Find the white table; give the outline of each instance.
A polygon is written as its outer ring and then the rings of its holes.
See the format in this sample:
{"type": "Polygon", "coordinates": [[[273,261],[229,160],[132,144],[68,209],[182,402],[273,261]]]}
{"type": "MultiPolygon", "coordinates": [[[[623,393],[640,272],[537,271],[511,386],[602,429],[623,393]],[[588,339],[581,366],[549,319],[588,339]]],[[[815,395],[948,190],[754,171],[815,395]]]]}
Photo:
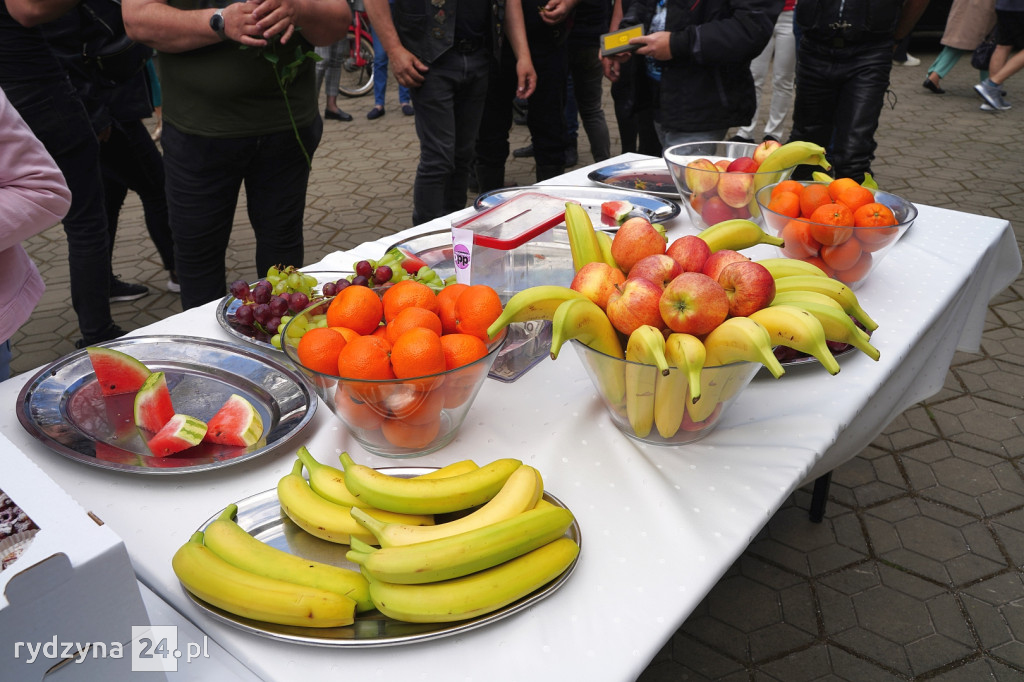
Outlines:
{"type": "MultiPolygon", "coordinates": [[[[582,529],[583,549],[576,572],[559,591],[521,614],[454,637],[404,646],[361,650],[297,646],[253,636],[213,621],[189,602],[170,569],[172,552],[205,520],[228,503],[271,488],[292,466],[294,450],[304,443],[317,458],[333,465],[344,448],[358,461],[377,466],[395,465],[396,461],[367,455],[323,404],[308,427],[286,448],[269,456],[199,476],[131,476],[89,467],[52,453],[23,430],[9,408],[0,419],[0,430],[86,507],[96,513],[124,538],[141,581],[189,618],[239,661],[267,680],[323,679],[480,681],[565,680],[634,680],[793,490],[858,454],[896,415],[940,389],[955,350],[977,351],[989,299],[1013,281],[1022,266],[1013,233],[1007,221],[922,206],[917,221],[857,294],[880,326],[872,340],[882,353],[878,363],[858,353],[841,359],[842,372],[833,378],[816,365],[795,369],[779,380],[761,375],[744,391],[716,431],[702,441],[682,447],[645,446],[625,437],[614,428],[574,352],[543,362],[512,385],[487,380],[455,442],[438,452],[410,462],[431,467],[470,457],[481,463],[500,457],[517,457],[541,470],[548,489],[574,510],[582,529]]],[[[147,326],[136,334],[188,334],[230,340],[215,322],[213,303],[147,326]]],[[[326,258],[320,268],[347,269],[358,258],[379,256],[395,236],[326,258]]],[[[30,373],[0,384],[0,401],[11,407],[30,373]]],[[[552,184],[586,184],[587,167],[553,180],[552,184]]],[[[671,238],[693,230],[684,214],[669,225],[671,238]]],[[[438,220],[402,234],[448,227],[449,220],[438,220]]]]}

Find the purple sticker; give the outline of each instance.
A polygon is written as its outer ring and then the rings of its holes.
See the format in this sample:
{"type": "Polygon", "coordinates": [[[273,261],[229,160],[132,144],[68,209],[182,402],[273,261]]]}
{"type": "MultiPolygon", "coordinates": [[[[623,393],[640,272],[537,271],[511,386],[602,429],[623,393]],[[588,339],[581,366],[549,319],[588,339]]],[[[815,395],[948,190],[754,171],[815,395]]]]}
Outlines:
{"type": "Polygon", "coordinates": [[[458,244],[453,247],[453,256],[454,264],[457,269],[464,270],[469,267],[470,261],[470,253],[468,247],[463,244],[458,244]]]}

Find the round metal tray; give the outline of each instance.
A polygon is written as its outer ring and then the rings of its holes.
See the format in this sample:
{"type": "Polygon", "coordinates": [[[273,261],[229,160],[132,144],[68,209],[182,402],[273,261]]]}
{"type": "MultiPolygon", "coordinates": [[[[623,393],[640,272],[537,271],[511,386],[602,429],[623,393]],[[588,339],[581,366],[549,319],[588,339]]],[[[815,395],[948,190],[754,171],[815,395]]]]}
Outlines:
{"type": "Polygon", "coordinates": [[[643,192],[660,197],[678,200],[680,195],[665,161],[661,158],[651,158],[612,164],[591,171],[588,175],[589,180],[605,187],[643,192]]]}
{"type": "Polygon", "coordinates": [[[512,187],[493,190],[479,195],[474,203],[474,207],[479,210],[497,205],[521,192],[538,192],[551,196],[580,203],[590,216],[595,227],[604,230],[615,230],[618,226],[615,222],[601,213],[601,204],[608,201],[628,201],[651,222],[659,223],[670,220],[679,215],[681,208],[676,202],[649,193],[597,186],[578,186],[534,185],[535,186],[512,187]]]}

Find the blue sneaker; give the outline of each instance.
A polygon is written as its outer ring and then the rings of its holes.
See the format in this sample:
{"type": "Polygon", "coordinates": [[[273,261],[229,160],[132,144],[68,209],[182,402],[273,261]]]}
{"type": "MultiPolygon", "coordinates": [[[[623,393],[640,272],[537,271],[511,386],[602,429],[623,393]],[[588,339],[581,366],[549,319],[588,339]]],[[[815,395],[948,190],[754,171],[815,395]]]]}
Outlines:
{"type": "Polygon", "coordinates": [[[1011,106],[1004,98],[1001,87],[988,80],[974,85],[974,88],[984,101],[996,110],[1010,110],[1011,106]]]}

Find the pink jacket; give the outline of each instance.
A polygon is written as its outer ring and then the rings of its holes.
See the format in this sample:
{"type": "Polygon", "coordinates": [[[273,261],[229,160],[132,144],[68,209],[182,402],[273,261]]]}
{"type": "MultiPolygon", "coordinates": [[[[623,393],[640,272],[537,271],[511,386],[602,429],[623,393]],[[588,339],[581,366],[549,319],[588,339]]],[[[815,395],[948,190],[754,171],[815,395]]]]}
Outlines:
{"type": "Polygon", "coordinates": [[[22,241],[59,223],[69,210],[71,195],[61,172],[43,145],[35,136],[0,89],[0,342],[7,340],[27,320],[41,297],[45,287],[37,268],[21,245],[22,241]]]}

